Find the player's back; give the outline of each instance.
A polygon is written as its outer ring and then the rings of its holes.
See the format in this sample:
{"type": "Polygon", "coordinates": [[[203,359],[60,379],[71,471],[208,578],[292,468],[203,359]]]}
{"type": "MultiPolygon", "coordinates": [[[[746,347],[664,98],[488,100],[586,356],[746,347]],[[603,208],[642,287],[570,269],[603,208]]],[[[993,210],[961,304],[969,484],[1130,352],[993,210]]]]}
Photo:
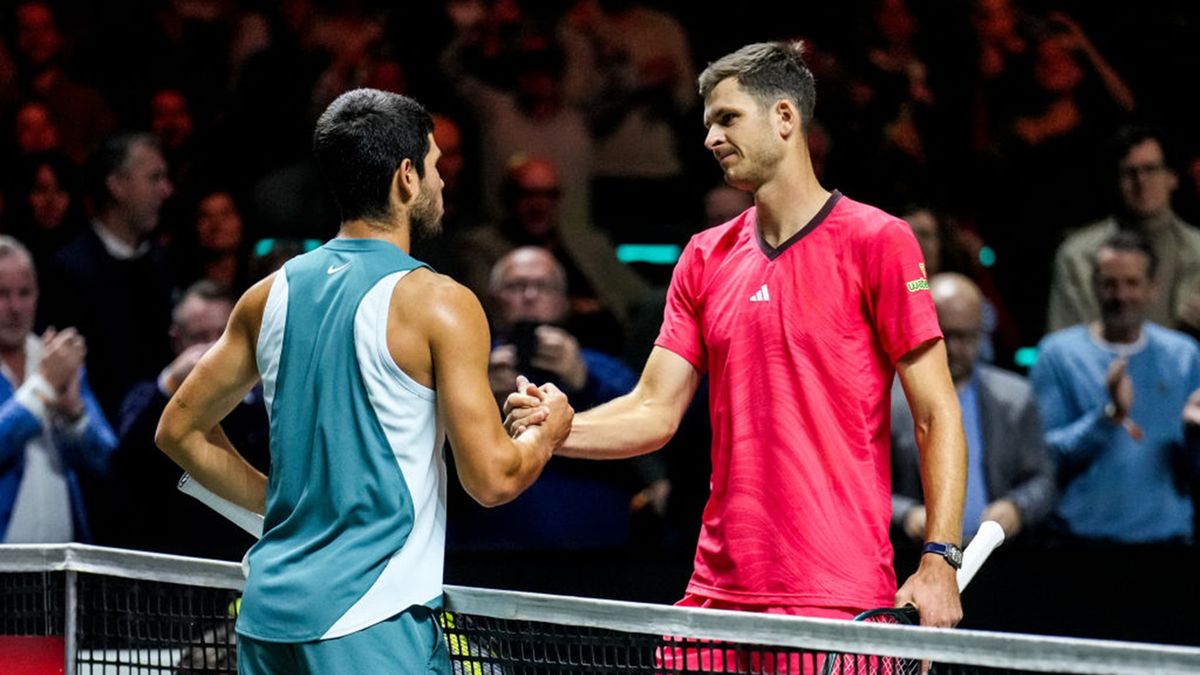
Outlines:
{"type": "Polygon", "coordinates": [[[272,470],[269,478],[264,537],[252,550],[239,632],[268,641],[301,641],[342,636],[377,623],[414,604],[434,605],[440,600],[444,541],[445,467],[440,452],[443,436],[433,391],[409,377],[394,361],[388,349],[388,316],[396,283],[421,264],[388,242],[371,239],[337,239],[288,263],[275,276],[265,308],[257,344],[257,359],[270,419],[272,470]]]}

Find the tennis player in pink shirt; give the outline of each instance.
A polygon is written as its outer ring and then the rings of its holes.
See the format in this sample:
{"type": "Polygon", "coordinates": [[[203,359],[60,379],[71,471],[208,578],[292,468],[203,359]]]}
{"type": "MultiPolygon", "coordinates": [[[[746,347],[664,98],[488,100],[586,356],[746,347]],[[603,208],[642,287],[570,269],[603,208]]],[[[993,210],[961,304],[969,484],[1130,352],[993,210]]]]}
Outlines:
{"type": "MultiPolygon", "coordinates": [[[[662,329],[635,390],[577,417],[560,455],[597,459],[621,458],[656,451],[672,437],[704,374],[709,375],[713,473],[691,580],[681,605],[850,619],[864,609],[910,603],[918,607],[922,625],[955,626],[962,614],[955,578],[965,487],[966,450],[960,412],[918,245],[905,222],[822,186],[814,174],[806,141],[815,95],[813,78],[803,61],[800,43],[751,44],[711,64],[700,76],[707,141],[729,184],[754,193],[755,205],[732,220],[693,236],[673,272],[662,329]],[[917,570],[898,591],[888,530],[890,519],[889,391],[898,372],[914,416],[927,508],[926,551],[917,570]]],[[[523,381],[506,403],[510,432],[539,421],[536,389],[523,381]]]]}

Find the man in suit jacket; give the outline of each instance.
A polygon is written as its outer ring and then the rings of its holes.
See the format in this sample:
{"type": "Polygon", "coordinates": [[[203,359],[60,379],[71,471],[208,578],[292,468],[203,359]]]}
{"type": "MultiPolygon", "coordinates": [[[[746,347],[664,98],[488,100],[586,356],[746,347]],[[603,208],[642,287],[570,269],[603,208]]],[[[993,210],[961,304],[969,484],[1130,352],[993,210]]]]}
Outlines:
{"type": "MultiPolygon", "coordinates": [[[[968,446],[967,492],[964,517],[964,540],[972,537],[982,520],[996,520],[1010,538],[1040,522],[1052,509],[1054,498],[1053,470],[1044,443],[1037,405],[1030,386],[1023,377],[977,362],[982,326],[982,294],[976,285],[963,275],[947,273],[931,277],[930,287],[947,348],[950,372],[959,396],[968,446]]],[[[904,395],[897,385],[892,395],[892,526],[917,542],[921,541],[926,526],[914,428],[904,395]]]]}
{"type": "Polygon", "coordinates": [[[84,337],[71,326],[59,331],[49,329],[39,337],[32,332],[38,297],[37,281],[32,257],[24,246],[10,237],[0,235],[0,543],[56,543],[92,540],[79,478],[89,475],[102,477],[107,469],[117,440],[93,396],[82,366],[87,349],[84,337]]]}

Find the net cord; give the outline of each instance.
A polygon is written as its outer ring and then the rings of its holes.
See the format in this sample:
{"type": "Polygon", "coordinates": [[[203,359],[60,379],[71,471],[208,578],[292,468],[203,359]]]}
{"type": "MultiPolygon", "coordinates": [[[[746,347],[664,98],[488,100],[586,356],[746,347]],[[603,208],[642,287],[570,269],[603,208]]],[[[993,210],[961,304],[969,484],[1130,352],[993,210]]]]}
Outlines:
{"type": "MultiPolygon", "coordinates": [[[[446,611],[503,619],[588,627],[634,633],[753,643],[831,652],[858,653],[885,653],[897,657],[931,659],[938,662],[1032,671],[1097,675],[1137,673],[1200,673],[1200,648],[1100,640],[850,622],[821,619],[681,607],[445,585],[446,611]]],[[[0,545],[0,573],[59,571],[101,575],[214,588],[240,590],[244,584],[240,564],[150,553],[118,550],[79,544],[57,545],[0,545]]]]}

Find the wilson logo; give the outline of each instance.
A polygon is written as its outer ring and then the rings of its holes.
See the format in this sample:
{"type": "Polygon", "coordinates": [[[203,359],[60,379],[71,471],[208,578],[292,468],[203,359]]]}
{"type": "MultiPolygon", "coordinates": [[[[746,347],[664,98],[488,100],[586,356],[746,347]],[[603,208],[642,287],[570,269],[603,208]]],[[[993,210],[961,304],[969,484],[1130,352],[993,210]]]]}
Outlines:
{"type": "Polygon", "coordinates": [[[906,287],[910,293],[918,292],[923,290],[928,291],[929,287],[926,271],[924,263],[919,263],[921,278],[907,282],[906,287]]]}

